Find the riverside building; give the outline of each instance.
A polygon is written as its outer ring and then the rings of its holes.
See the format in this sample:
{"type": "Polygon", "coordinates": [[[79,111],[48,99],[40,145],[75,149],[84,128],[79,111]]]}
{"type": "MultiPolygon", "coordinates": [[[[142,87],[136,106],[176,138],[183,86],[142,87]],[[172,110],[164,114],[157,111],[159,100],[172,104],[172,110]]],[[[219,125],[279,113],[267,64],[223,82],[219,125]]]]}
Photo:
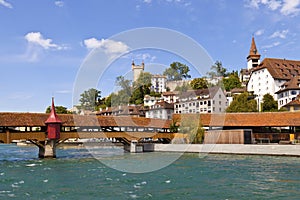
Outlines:
{"type": "Polygon", "coordinates": [[[211,87],[213,88],[206,89],[192,90],[185,92],[180,95],[178,100],[174,105],[174,113],[218,113],[225,112],[225,111],[227,107],[227,101],[226,96],[223,90],[219,87],[211,87]]]}

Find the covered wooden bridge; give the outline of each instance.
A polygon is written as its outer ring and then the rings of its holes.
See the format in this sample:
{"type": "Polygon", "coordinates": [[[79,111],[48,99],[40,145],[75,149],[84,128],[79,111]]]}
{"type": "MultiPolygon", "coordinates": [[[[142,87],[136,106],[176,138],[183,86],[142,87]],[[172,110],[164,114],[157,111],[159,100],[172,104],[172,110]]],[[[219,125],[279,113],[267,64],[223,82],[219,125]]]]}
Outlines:
{"type": "Polygon", "coordinates": [[[251,130],[253,139],[253,141],[260,142],[260,141],[267,142],[265,141],[272,142],[288,141],[296,139],[300,140],[300,112],[263,112],[257,113],[231,113],[209,114],[202,114],[198,115],[192,114],[177,114],[173,115],[173,120],[179,124],[177,125],[189,124],[187,123],[195,120],[199,121],[199,126],[203,126],[207,131],[216,130],[227,130],[228,133],[231,130],[251,130]]]}
{"type": "MultiPolygon", "coordinates": [[[[147,118],[131,117],[101,116],[87,116],[67,114],[58,115],[58,116],[62,122],[60,136],[60,142],[72,138],[79,138],[83,139],[88,138],[114,138],[125,143],[130,143],[130,141],[135,140],[140,141],[148,139],[157,140],[164,143],[170,142],[176,135],[176,134],[170,132],[170,120],[151,119],[147,118]]],[[[37,113],[0,113],[0,142],[5,143],[10,143],[15,140],[45,141],[47,138],[46,134],[47,128],[45,122],[49,116],[49,114],[37,113]]]]}

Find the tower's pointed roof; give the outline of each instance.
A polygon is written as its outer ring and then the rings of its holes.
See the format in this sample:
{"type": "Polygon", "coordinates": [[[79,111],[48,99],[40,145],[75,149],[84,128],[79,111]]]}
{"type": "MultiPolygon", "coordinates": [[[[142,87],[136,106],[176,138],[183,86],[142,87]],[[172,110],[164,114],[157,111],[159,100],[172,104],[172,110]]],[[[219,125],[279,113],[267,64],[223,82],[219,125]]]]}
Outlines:
{"type": "Polygon", "coordinates": [[[260,54],[259,54],[256,46],[254,37],[252,37],[251,45],[248,57],[246,58],[255,57],[260,57],[260,54]]]}
{"type": "Polygon", "coordinates": [[[52,97],[52,102],[50,114],[48,118],[45,122],[46,124],[49,123],[62,123],[62,122],[58,117],[55,110],[54,101],[54,97],[52,97]]]}

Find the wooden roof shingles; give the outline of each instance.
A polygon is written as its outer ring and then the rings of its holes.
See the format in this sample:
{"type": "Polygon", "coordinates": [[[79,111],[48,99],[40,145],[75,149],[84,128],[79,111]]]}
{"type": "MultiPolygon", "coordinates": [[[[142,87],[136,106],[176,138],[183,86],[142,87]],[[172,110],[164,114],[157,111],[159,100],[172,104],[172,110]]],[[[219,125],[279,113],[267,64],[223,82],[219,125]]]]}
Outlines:
{"type": "MultiPolygon", "coordinates": [[[[101,126],[105,127],[112,126],[123,126],[142,127],[165,128],[169,128],[170,121],[168,120],[153,119],[138,117],[120,116],[107,116],[85,115],[61,114],[58,115],[62,122],[62,126],[91,126],[89,127],[96,126],[101,126]]],[[[0,113],[0,126],[11,127],[21,127],[46,126],[45,122],[49,116],[49,114],[43,113],[0,113]]]]}
{"type": "MultiPolygon", "coordinates": [[[[266,112],[262,113],[232,113],[210,114],[200,114],[200,121],[203,126],[209,126],[213,127],[215,126],[222,127],[226,126],[227,127],[268,127],[268,126],[273,127],[300,126],[300,112],[266,112]]],[[[172,119],[180,124],[182,116],[188,117],[192,120],[193,119],[192,114],[174,114],[172,119]]]]}

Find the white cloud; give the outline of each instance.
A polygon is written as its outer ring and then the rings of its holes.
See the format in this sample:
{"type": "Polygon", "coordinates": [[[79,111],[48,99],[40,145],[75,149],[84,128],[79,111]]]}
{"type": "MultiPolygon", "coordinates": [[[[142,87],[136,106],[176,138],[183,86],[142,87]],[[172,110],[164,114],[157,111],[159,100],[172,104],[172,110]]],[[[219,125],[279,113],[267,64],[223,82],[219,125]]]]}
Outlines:
{"type": "Polygon", "coordinates": [[[60,50],[65,49],[67,48],[63,45],[60,45],[52,43],[52,39],[44,39],[44,38],[40,32],[30,32],[25,35],[25,39],[31,44],[37,45],[42,47],[44,49],[53,49],[60,50]]]}
{"type": "Polygon", "coordinates": [[[280,42],[276,41],[278,42],[275,42],[269,45],[262,46],[262,49],[267,49],[275,47],[280,45],[280,42]]]}
{"type": "Polygon", "coordinates": [[[69,94],[73,92],[70,90],[58,90],[60,91],[56,91],[56,93],[61,94],[69,94]]]}
{"type": "Polygon", "coordinates": [[[287,30],[277,31],[273,33],[270,37],[271,38],[280,38],[285,39],[289,31],[288,28],[287,30]]]}
{"type": "Polygon", "coordinates": [[[148,62],[153,62],[156,58],[156,56],[153,56],[148,53],[144,53],[140,54],[137,54],[131,55],[134,59],[134,60],[138,59],[136,60],[142,60],[148,62]]]}
{"type": "Polygon", "coordinates": [[[279,10],[280,13],[287,16],[292,15],[290,16],[295,16],[299,14],[300,10],[299,6],[300,4],[300,0],[247,0],[245,6],[248,7],[256,9],[258,9],[261,7],[259,6],[264,6],[273,11],[278,10],[279,10]]]}
{"type": "Polygon", "coordinates": [[[263,34],[264,33],[264,29],[260,29],[256,31],[255,34],[257,36],[259,36],[263,34]]]}
{"type": "Polygon", "coordinates": [[[281,2],[276,0],[270,0],[268,3],[268,7],[272,10],[276,10],[281,6],[281,2]]]}
{"type": "Polygon", "coordinates": [[[125,43],[108,39],[104,39],[98,40],[95,38],[92,38],[84,40],[84,45],[89,49],[99,48],[103,50],[107,54],[119,54],[127,52],[129,48],[125,43]]]}
{"type": "Polygon", "coordinates": [[[8,8],[13,8],[13,6],[9,3],[4,0],[0,0],[0,5],[2,5],[8,8]]]}
{"type": "Polygon", "coordinates": [[[284,0],[283,6],[282,7],[280,11],[283,15],[296,15],[298,14],[300,10],[298,6],[300,5],[300,0],[284,0]]]}
{"type": "Polygon", "coordinates": [[[150,4],[152,1],[153,0],[145,0],[142,2],[150,4]]]}
{"type": "Polygon", "coordinates": [[[246,2],[246,6],[249,7],[250,7],[254,8],[259,9],[260,5],[263,5],[268,7],[269,9],[273,10],[277,10],[281,5],[282,4],[280,0],[250,0],[246,2]]]}
{"type": "Polygon", "coordinates": [[[64,6],[64,2],[62,1],[55,1],[54,4],[59,7],[63,7],[64,6]]]}

